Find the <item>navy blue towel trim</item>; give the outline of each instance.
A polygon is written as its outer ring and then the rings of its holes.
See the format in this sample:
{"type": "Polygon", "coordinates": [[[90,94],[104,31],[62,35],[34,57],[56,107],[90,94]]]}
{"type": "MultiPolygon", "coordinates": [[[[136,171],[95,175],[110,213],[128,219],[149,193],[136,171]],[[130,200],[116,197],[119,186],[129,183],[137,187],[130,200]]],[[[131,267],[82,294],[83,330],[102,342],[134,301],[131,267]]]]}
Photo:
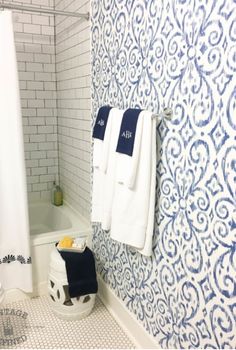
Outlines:
{"type": "Polygon", "coordinates": [[[120,130],[116,152],[122,153],[127,155],[132,156],[133,152],[134,143],[137,124],[138,118],[142,110],[138,109],[127,109],[124,113],[121,125],[120,130]]]}
{"type": "Polygon", "coordinates": [[[94,127],[93,132],[93,138],[98,138],[96,139],[104,140],[104,137],[107,123],[110,110],[113,108],[109,106],[104,106],[99,109],[98,113],[94,127]]]}

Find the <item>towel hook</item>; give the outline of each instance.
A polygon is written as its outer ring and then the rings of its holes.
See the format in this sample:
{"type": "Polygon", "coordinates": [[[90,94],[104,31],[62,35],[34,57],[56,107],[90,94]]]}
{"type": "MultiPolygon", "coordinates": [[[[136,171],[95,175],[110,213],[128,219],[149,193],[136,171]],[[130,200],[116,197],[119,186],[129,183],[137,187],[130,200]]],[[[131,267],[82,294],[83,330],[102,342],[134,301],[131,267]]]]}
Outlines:
{"type": "Polygon", "coordinates": [[[162,119],[162,117],[168,120],[171,120],[173,115],[173,112],[171,108],[164,108],[162,112],[163,113],[157,114],[153,114],[152,118],[155,118],[162,119]]]}
{"type": "Polygon", "coordinates": [[[163,113],[165,118],[169,120],[171,120],[173,116],[173,112],[171,108],[164,108],[163,113]]]}

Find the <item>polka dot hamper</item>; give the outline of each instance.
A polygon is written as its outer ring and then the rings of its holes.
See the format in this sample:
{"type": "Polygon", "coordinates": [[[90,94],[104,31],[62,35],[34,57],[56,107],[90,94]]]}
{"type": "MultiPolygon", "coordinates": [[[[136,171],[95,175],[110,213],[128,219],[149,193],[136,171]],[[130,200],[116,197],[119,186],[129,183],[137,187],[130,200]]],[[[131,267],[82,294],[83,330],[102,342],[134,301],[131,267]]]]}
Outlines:
{"type": "Polygon", "coordinates": [[[51,253],[50,259],[50,263],[48,283],[48,290],[50,297],[51,301],[50,302],[52,310],[58,317],[67,320],[78,320],[83,318],[89,315],[93,308],[95,301],[96,294],[90,294],[73,298],[69,297],[69,292],[67,276],[65,262],[56,248],[54,248],[51,253]]]}

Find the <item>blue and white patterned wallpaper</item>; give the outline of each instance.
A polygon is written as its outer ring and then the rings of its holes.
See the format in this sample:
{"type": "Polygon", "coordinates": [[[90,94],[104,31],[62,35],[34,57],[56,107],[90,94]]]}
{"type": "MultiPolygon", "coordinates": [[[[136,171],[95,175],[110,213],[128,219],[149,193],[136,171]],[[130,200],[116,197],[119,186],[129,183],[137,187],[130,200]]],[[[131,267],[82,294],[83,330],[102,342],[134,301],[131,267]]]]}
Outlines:
{"type": "Polygon", "coordinates": [[[120,107],[142,107],[158,113],[164,106],[173,108],[174,120],[158,124],[157,194],[153,256],[149,260],[128,247],[111,240],[108,233],[101,230],[99,226],[94,227],[93,244],[99,273],[151,335],[155,337],[158,345],[164,348],[185,348],[200,347],[217,348],[236,347],[236,0],[92,0],[92,90],[94,116],[101,105],[108,104],[120,107]]]}

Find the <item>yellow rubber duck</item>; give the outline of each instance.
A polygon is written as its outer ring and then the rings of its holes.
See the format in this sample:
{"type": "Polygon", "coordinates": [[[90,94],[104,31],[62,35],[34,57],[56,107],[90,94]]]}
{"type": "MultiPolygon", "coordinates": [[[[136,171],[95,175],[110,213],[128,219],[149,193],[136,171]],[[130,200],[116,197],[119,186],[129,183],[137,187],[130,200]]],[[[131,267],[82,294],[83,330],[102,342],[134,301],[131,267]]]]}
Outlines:
{"type": "Polygon", "coordinates": [[[73,239],[69,236],[64,236],[59,242],[59,247],[62,248],[71,248],[73,243],[73,239]]]}

